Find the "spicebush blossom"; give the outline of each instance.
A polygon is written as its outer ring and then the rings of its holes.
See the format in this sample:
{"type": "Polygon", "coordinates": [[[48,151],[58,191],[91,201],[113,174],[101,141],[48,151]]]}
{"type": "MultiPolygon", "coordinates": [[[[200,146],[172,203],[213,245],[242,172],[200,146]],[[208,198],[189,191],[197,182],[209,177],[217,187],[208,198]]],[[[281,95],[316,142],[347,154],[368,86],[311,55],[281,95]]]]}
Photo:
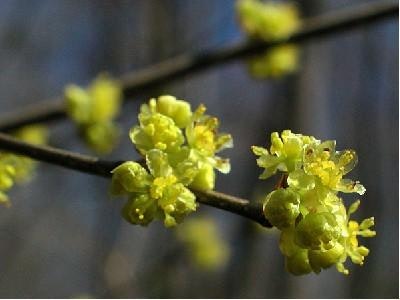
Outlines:
{"type": "Polygon", "coordinates": [[[145,157],[145,163],[148,170],[134,162],[127,162],[116,168],[113,172],[111,191],[113,195],[128,195],[129,199],[123,211],[123,216],[130,222],[134,224],[147,225],[154,219],[163,219],[166,227],[172,227],[182,222],[185,216],[196,210],[195,195],[188,189],[201,190],[212,190],[215,185],[215,169],[226,174],[230,169],[229,160],[215,155],[220,151],[233,145],[231,135],[218,133],[219,122],[217,118],[205,114],[206,108],[202,104],[193,113],[189,103],[169,95],[165,95],[149,101],[141,106],[138,118],[139,124],[131,128],[129,135],[138,152],[145,157]]]}
{"type": "Polygon", "coordinates": [[[358,244],[357,236],[368,237],[375,236],[376,232],[370,229],[374,224],[374,218],[365,219],[360,224],[350,219],[350,215],[356,211],[361,201],[354,202],[347,211],[337,192],[364,194],[366,189],[358,182],[343,177],[357,165],[357,156],[354,150],[336,151],[336,142],[331,140],[321,141],[313,137],[293,133],[289,130],[284,130],[280,136],[277,132],[271,133],[271,146],[269,150],[261,147],[253,146],[252,150],[258,156],[257,165],[265,169],[259,178],[266,179],[279,171],[284,173],[286,180],[286,185],[273,191],[266,196],[263,208],[265,217],[276,227],[281,230],[280,249],[285,258],[286,270],[296,275],[306,274],[312,272],[318,273],[323,269],[336,265],[337,270],[345,274],[349,273],[344,264],[349,256],[353,263],[362,265],[369,252],[367,248],[358,244]]]}

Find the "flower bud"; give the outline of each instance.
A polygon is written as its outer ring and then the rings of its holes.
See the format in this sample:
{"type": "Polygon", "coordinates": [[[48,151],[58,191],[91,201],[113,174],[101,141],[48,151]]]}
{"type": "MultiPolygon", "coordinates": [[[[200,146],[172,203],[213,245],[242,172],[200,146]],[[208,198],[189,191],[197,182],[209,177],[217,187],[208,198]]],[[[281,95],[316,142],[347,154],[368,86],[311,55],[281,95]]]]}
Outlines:
{"type": "Polygon", "coordinates": [[[308,257],[307,253],[308,251],[304,249],[297,252],[292,256],[288,257],[285,257],[285,266],[288,272],[289,272],[295,275],[302,275],[310,273],[312,270],[310,266],[308,257]]]}
{"type": "Polygon", "coordinates": [[[344,248],[340,243],[336,243],[331,249],[327,250],[310,250],[308,254],[310,264],[312,268],[315,273],[320,273],[321,269],[325,269],[337,263],[343,254],[344,252],[344,248]]]}
{"type": "Polygon", "coordinates": [[[186,102],[181,100],[177,100],[174,96],[165,95],[159,97],[156,106],[157,112],[167,116],[173,119],[176,124],[179,128],[183,128],[187,126],[191,120],[192,114],[190,104],[186,102]]]}
{"type": "Polygon", "coordinates": [[[313,250],[327,250],[332,248],[335,244],[337,238],[339,238],[341,232],[341,228],[337,223],[334,215],[326,212],[320,213],[309,213],[304,219],[300,221],[296,228],[295,239],[296,243],[301,247],[313,250]]]}
{"type": "Polygon", "coordinates": [[[111,193],[114,195],[122,195],[126,193],[143,192],[147,189],[150,183],[151,178],[147,171],[139,164],[132,161],[128,161],[120,165],[112,171],[113,175],[111,185],[111,193]]]}
{"type": "Polygon", "coordinates": [[[264,216],[270,221],[272,225],[280,229],[283,229],[293,225],[296,219],[299,214],[299,208],[300,200],[298,194],[289,189],[279,189],[272,192],[267,196],[266,201],[263,207],[264,216]]]}

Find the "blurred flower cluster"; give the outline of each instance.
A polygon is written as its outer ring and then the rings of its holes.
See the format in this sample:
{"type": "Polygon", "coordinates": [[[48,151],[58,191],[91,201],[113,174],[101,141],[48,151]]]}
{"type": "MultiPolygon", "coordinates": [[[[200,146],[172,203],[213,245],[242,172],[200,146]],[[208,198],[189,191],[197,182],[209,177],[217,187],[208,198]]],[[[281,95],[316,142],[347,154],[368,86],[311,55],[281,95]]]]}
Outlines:
{"type": "MultiPolygon", "coordinates": [[[[266,41],[273,41],[287,38],[299,29],[301,22],[297,8],[294,4],[287,2],[279,2],[273,1],[263,2],[259,0],[238,0],[236,8],[239,19],[243,29],[251,39],[260,39],[266,41]]],[[[297,47],[290,44],[277,46],[267,50],[264,54],[257,55],[249,60],[249,68],[252,75],[257,78],[268,78],[270,77],[277,78],[295,71],[298,69],[299,51],[297,47]]]]}
{"type": "MultiPolygon", "coordinates": [[[[37,164],[37,162],[27,157],[20,155],[2,151],[0,153],[0,204],[10,205],[9,199],[6,193],[14,184],[15,182],[20,183],[29,181],[32,177],[37,164]]],[[[26,126],[12,133],[12,135],[17,138],[25,142],[37,145],[46,144],[48,137],[48,133],[46,128],[42,126],[26,126]]]]}
{"type": "Polygon", "coordinates": [[[112,151],[117,143],[120,133],[119,127],[113,121],[120,111],[122,91],[118,82],[104,74],[99,76],[85,89],[75,85],[68,85],[65,89],[64,95],[67,113],[73,121],[77,124],[80,134],[85,140],[89,147],[96,152],[100,154],[106,154],[112,151]]]}
{"type": "Polygon", "coordinates": [[[194,264],[199,268],[203,270],[210,271],[217,270],[226,265],[230,256],[230,251],[229,246],[224,239],[223,240],[218,230],[217,225],[213,219],[208,217],[203,216],[201,217],[194,217],[190,218],[177,228],[177,234],[178,238],[187,248],[189,256],[194,264]]]}

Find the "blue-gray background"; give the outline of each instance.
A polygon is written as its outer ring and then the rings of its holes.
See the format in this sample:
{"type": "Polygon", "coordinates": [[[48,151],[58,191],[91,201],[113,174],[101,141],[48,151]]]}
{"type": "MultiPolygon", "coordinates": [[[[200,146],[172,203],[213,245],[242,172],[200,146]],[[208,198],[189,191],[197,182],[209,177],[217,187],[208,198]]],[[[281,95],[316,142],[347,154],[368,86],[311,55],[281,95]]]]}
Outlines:
{"type": "MultiPolygon", "coordinates": [[[[135,102],[126,106],[121,119],[125,132],[135,123],[139,103],[162,93],[169,93],[189,101],[194,105],[205,103],[211,113],[220,117],[223,130],[234,134],[235,148],[224,153],[232,159],[232,172],[227,176],[219,176],[217,186],[219,190],[251,199],[269,189],[273,183],[257,180],[259,172],[249,148],[253,144],[266,145],[271,131],[280,131],[287,128],[323,139],[336,138],[339,149],[354,148],[359,154],[359,166],[350,174],[368,187],[356,218],[376,216],[377,237],[364,242],[372,250],[363,267],[351,266],[351,276],[342,276],[333,268],[318,275],[295,277],[285,272],[276,234],[261,233],[248,222],[234,215],[204,207],[199,209],[215,217],[232,251],[232,258],[226,268],[214,273],[203,273],[191,266],[170,232],[157,223],[145,228],[132,226],[120,219],[119,212],[122,201],[111,201],[107,195],[108,184],[106,180],[45,164],[41,165],[35,178],[30,184],[11,190],[12,208],[0,210],[0,297],[228,297],[398,297],[398,227],[398,19],[388,19],[372,25],[304,44],[301,70],[298,74],[278,81],[254,80],[248,75],[244,64],[240,61],[177,80],[138,97],[135,102]]],[[[108,71],[115,75],[138,69],[181,53],[221,46],[244,38],[236,22],[233,1],[218,0],[166,1],[157,0],[117,1],[0,1],[0,102],[2,115],[41,100],[60,95],[66,83],[87,84],[99,71],[108,71]]],[[[77,138],[72,124],[62,121],[52,126],[50,143],[55,146],[90,154],[77,138]]],[[[298,2],[306,17],[371,1],[311,0],[298,2]]],[[[137,159],[135,152],[126,134],[121,144],[111,158],[137,159]]]]}

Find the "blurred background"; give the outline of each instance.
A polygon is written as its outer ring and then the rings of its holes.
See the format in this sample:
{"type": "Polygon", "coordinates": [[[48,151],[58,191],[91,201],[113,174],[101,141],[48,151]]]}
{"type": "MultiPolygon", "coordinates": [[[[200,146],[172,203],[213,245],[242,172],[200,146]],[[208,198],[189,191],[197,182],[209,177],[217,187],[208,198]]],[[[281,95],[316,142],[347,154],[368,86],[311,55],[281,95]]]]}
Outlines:
{"type": "MultiPolygon", "coordinates": [[[[355,218],[359,220],[375,215],[377,236],[372,239],[361,239],[371,250],[364,266],[352,265],[348,277],[331,268],[318,275],[296,277],[284,271],[284,260],[278,249],[278,234],[273,230],[264,230],[233,214],[202,206],[198,212],[214,217],[223,238],[230,247],[231,254],[228,263],[215,271],[204,271],[194,265],[172,231],[155,222],[147,228],[130,225],[119,216],[123,200],[109,198],[107,180],[42,163],[35,178],[27,185],[14,188],[10,194],[12,208],[0,208],[0,298],[44,298],[108,297],[259,298],[303,297],[316,298],[397,298],[399,289],[398,113],[398,19],[391,18],[362,28],[307,42],[302,47],[302,66],[297,74],[278,80],[253,80],[242,60],[180,79],[138,96],[125,107],[120,120],[125,132],[136,123],[139,104],[154,96],[168,93],[191,102],[193,107],[204,102],[211,114],[220,117],[222,130],[233,134],[235,147],[222,153],[231,159],[232,171],[228,176],[218,175],[217,190],[254,200],[269,191],[277,180],[258,181],[260,171],[250,150],[251,145],[268,145],[270,132],[286,129],[324,139],[337,139],[338,149],[354,148],[359,154],[359,165],[349,176],[358,179],[368,188],[355,218]]],[[[0,1],[0,105],[2,116],[33,103],[61,95],[65,85],[69,83],[86,84],[101,71],[107,71],[116,76],[139,69],[179,54],[227,45],[245,38],[238,25],[232,0],[60,1],[22,1],[0,1]]],[[[73,124],[64,120],[51,125],[50,145],[88,154],[92,154],[77,137],[73,124]]],[[[297,2],[304,18],[372,1],[311,0],[297,2]]],[[[138,159],[126,133],[117,150],[107,158],[124,159],[138,159]]]]}

